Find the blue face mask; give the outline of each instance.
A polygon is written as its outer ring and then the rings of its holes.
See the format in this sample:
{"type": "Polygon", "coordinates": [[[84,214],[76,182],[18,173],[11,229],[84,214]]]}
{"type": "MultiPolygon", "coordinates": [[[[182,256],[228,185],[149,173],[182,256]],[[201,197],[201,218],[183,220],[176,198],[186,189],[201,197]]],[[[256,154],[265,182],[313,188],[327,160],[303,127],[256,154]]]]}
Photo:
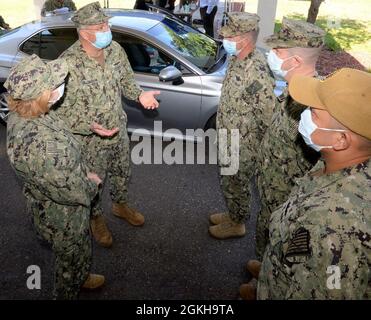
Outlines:
{"type": "Polygon", "coordinates": [[[96,32],[95,34],[96,38],[95,42],[91,42],[93,46],[94,46],[99,49],[102,49],[108,46],[112,41],[112,35],[111,30],[107,30],[109,31],[101,32],[96,32]]]}
{"type": "Polygon", "coordinates": [[[239,54],[241,50],[237,50],[237,43],[239,43],[240,42],[235,42],[225,39],[223,39],[223,46],[227,54],[237,56],[239,54]]]}

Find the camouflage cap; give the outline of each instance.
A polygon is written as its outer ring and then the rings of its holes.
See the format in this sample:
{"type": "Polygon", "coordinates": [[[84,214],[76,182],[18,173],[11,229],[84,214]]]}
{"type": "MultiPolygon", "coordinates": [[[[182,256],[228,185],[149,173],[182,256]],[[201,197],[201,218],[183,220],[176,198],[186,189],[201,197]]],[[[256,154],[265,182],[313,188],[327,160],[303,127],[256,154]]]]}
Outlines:
{"type": "Polygon", "coordinates": [[[33,54],[33,55],[24,59],[10,70],[11,71],[4,85],[10,95],[13,99],[28,100],[34,99],[40,96],[45,90],[53,90],[63,82],[68,73],[67,63],[63,60],[59,59],[52,61],[48,63],[44,63],[37,55],[33,54]]]}
{"type": "Polygon", "coordinates": [[[319,27],[313,24],[304,21],[298,20],[289,19],[284,17],[282,22],[282,26],[279,32],[265,39],[264,40],[267,45],[272,48],[291,48],[295,47],[308,48],[317,48],[321,47],[324,43],[325,31],[319,27]]]}
{"type": "Polygon", "coordinates": [[[240,35],[258,29],[260,18],[257,14],[253,14],[245,12],[231,12],[227,13],[228,21],[226,25],[221,28],[219,34],[224,37],[232,37],[240,35]]]}
{"type": "Polygon", "coordinates": [[[111,17],[111,16],[106,15],[101,7],[99,2],[95,2],[86,5],[76,11],[71,19],[75,24],[80,25],[95,25],[104,23],[108,21],[111,17]]]}

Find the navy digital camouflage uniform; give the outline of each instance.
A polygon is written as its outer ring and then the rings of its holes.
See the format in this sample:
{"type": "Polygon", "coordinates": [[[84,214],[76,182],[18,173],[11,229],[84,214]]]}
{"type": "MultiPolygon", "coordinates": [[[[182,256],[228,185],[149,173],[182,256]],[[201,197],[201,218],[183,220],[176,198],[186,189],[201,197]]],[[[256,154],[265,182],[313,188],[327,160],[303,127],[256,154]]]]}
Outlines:
{"type": "MultiPolygon", "coordinates": [[[[272,119],[266,132],[258,152],[257,162],[258,164],[257,183],[261,199],[261,209],[258,214],[256,230],[256,252],[258,257],[261,258],[268,240],[268,236],[269,218],[273,211],[280,205],[286,201],[295,183],[295,179],[303,176],[315,164],[320,155],[306,145],[298,131],[298,126],[303,106],[294,101],[289,95],[286,87],[281,94],[277,97],[272,119]]],[[[283,18],[282,27],[280,31],[264,41],[273,48],[289,48],[293,47],[312,48],[320,48],[323,44],[325,31],[314,25],[306,22],[283,18]]]]}
{"type": "MultiPolygon", "coordinates": [[[[66,87],[66,94],[61,106],[54,111],[68,123],[71,130],[80,141],[82,146],[82,153],[92,169],[104,181],[107,175],[109,180],[111,197],[113,202],[122,204],[127,203],[127,192],[130,175],[129,139],[127,132],[127,117],[122,104],[122,95],[131,100],[138,101],[142,91],[135,82],[134,75],[127,57],[123,49],[118,43],[113,41],[108,47],[104,49],[105,63],[104,67],[87,55],[79,40],[60,56],[68,62],[70,73],[66,87]],[[93,133],[89,128],[94,121],[105,128],[110,129],[118,127],[120,131],[113,137],[104,138],[93,133]]],[[[72,19],[75,23],[84,25],[93,24],[99,24],[107,21],[109,17],[104,14],[98,3],[93,3],[78,10],[72,19]]],[[[101,191],[99,197],[93,206],[92,215],[97,216],[103,214],[101,203],[101,191]]]]}
{"type": "MultiPolygon", "coordinates": [[[[245,58],[241,60],[234,56],[230,57],[228,69],[223,84],[217,116],[217,129],[227,129],[230,137],[230,130],[239,129],[239,168],[237,173],[233,175],[221,175],[221,185],[227,205],[230,218],[237,223],[242,223],[249,217],[250,207],[250,180],[254,176],[256,168],[256,154],[266,129],[272,116],[274,103],[273,84],[268,65],[262,54],[256,49],[245,58]]],[[[229,20],[227,25],[221,29],[220,34],[224,37],[232,37],[258,29],[259,18],[256,14],[242,13],[228,13],[229,20]]],[[[228,145],[228,154],[231,154],[230,145],[228,145]]],[[[219,168],[223,166],[219,158],[219,168]]]]}
{"type": "Polygon", "coordinates": [[[307,146],[298,132],[298,125],[303,106],[296,102],[290,97],[286,88],[282,94],[277,98],[271,123],[265,135],[262,140],[261,147],[258,151],[258,165],[257,184],[261,200],[261,208],[257,218],[256,235],[256,247],[257,255],[261,258],[268,240],[269,224],[269,219],[272,212],[287,200],[289,194],[295,183],[295,179],[304,176],[313,166],[319,158],[319,154],[307,146]]]}
{"type": "MultiPolygon", "coordinates": [[[[24,182],[24,192],[35,229],[40,236],[51,244],[55,255],[55,270],[54,297],[58,299],[73,299],[77,298],[81,286],[88,276],[92,259],[90,229],[90,207],[91,201],[97,193],[98,186],[87,178],[88,169],[81,158],[80,149],[80,144],[68,129],[63,121],[53,114],[42,115],[36,118],[24,118],[11,111],[7,124],[7,151],[11,165],[24,182]]],[[[27,100],[36,98],[45,90],[51,90],[62,82],[67,73],[65,65],[57,61],[45,65],[36,55],[25,59],[13,69],[5,85],[10,95],[15,99],[27,100]]]]}
{"type": "Polygon", "coordinates": [[[323,174],[324,164],[321,160],[305,177],[295,180],[295,186],[287,201],[272,214],[270,221],[269,242],[265,251],[262,265],[259,276],[257,295],[258,299],[371,299],[371,191],[371,160],[330,174],[323,174]]]}

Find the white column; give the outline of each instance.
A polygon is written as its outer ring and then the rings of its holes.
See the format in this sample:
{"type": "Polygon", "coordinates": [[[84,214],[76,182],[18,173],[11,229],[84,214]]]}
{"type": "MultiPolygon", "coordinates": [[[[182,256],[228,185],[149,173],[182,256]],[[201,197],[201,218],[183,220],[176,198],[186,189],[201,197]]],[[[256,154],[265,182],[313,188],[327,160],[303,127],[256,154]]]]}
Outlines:
{"type": "Polygon", "coordinates": [[[46,0],[33,0],[34,4],[34,9],[35,17],[36,19],[40,19],[41,17],[41,10],[46,0]]]}
{"type": "Polygon", "coordinates": [[[263,44],[262,39],[263,39],[268,36],[272,35],[274,32],[275,20],[277,5],[277,0],[259,0],[257,13],[260,17],[261,18],[260,23],[260,32],[258,40],[257,45],[264,48],[268,48],[263,44]]]}

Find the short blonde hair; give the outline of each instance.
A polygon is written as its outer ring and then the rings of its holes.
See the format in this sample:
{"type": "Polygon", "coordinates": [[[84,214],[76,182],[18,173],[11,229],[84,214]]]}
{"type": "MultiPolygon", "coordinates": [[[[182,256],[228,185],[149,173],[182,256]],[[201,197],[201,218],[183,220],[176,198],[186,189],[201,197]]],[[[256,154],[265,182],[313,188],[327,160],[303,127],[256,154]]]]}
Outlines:
{"type": "Polygon", "coordinates": [[[17,113],[22,117],[27,118],[34,118],[46,113],[49,111],[49,102],[51,94],[51,91],[48,90],[43,92],[40,96],[34,99],[28,100],[13,99],[11,96],[7,96],[7,100],[10,110],[17,113]]]}

